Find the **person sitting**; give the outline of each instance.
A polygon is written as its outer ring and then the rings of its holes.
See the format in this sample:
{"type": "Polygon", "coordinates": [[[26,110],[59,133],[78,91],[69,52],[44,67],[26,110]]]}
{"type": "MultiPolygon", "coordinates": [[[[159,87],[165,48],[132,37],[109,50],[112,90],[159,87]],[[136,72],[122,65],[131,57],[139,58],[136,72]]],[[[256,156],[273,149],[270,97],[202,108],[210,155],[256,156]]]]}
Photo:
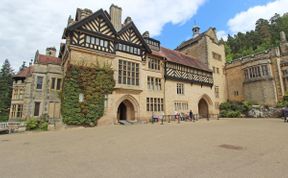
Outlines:
{"type": "Polygon", "coordinates": [[[152,123],[160,121],[159,120],[159,119],[157,115],[155,115],[154,111],[152,114],[152,123]]]}

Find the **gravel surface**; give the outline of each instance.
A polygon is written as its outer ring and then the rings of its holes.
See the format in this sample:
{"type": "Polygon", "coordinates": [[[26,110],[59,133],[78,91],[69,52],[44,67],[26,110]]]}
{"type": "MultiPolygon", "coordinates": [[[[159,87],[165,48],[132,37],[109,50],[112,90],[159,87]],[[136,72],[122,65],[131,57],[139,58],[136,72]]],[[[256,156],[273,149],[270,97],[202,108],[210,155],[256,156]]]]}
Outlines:
{"type": "Polygon", "coordinates": [[[159,124],[148,124],[128,126],[113,126],[90,128],[77,128],[58,131],[25,133],[8,135],[0,135],[0,177],[22,177],[26,178],[41,177],[78,177],[95,177],[152,178],[169,177],[173,178],[194,177],[217,177],[221,178],[230,177],[257,177],[265,178],[288,177],[288,124],[279,119],[227,119],[210,121],[202,120],[194,123],[190,122],[159,124]]]}

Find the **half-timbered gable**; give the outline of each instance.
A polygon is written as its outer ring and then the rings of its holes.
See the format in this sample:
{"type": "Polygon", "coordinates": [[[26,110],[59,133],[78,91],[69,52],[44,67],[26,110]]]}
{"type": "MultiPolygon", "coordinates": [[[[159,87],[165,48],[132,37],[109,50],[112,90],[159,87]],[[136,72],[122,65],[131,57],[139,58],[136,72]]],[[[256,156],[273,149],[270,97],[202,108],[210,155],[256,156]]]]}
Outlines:
{"type": "Polygon", "coordinates": [[[71,37],[71,44],[74,45],[92,49],[111,53],[115,53],[115,47],[114,42],[117,35],[117,33],[114,28],[110,20],[110,16],[101,9],[96,12],[95,13],[88,16],[67,27],[66,33],[71,37]]]}
{"type": "Polygon", "coordinates": [[[131,20],[130,22],[126,23],[123,28],[119,31],[118,36],[118,41],[117,50],[121,51],[126,52],[137,55],[142,56],[142,60],[144,60],[146,56],[147,51],[148,52],[150,53],[151,51],[147,44],[145,42],[142,36],[135,25],[131,20]]]}

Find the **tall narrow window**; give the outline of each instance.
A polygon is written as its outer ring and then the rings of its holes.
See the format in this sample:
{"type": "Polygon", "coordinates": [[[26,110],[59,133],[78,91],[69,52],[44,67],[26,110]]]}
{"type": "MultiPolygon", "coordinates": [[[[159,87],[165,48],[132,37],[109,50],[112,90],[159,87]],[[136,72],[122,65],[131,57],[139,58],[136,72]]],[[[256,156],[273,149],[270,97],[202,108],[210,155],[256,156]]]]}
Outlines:
{"type": "Polygon", "coordinates": [[[150,105],[149,98],[146,98],[146,107],[147,111],[150,111],[149,106],[150,108],[150,105]]]}
{"type": "Polygon", "coordinates": [[[36,90],[37,89],[42,89],[43,79],[43,77],[41,76],[37,76],[36,90]]]}
{"type": "Polygon", "coordinates": [[[34,111],[34,116],[39,116],[40,112],[40,102],[35,102],[34,111]]]}
{"type": "Polygon", "coordinates": [[[11,110],[11,117],[14,118],[16,117],[16,113],[17,105],[13,104],[11,110]]]}
{"type": "Polygon", "coordinates": [[[23,99],[24,92],[24,88],[20,88],[19,91],[19,99],[23,99]]]}
{"type": "Polygon", "coordinates": [[[18,105],[17,110],[17,118],[22,118],[23,106],[24,105],[18,105]]]}
{"type": "Polygon", "coordinates": [[[61,89],[61,79],[58,78],[57,81],[57,85],[56,89],[59,90],[61,89]]]}
{"type": "Polygon", "coordinates": [[[52,78],[51,81],[51,89],[55,89],[55,82],[56,78],[52,78]]]}
{"type": "Polygon", "coordinates": [[[219,86],[215,86],[215,97],[218,98],[219,98],[219,86]]]}

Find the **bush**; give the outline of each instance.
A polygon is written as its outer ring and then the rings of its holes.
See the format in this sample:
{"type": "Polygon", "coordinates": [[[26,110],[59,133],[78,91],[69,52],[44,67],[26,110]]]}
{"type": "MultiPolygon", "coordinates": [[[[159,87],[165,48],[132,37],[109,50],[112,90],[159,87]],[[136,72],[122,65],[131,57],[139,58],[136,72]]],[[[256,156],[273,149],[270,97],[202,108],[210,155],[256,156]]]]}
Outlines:
{"type": "Polygon", "coordinates": [[[38,125],[37,120],[34,118],[29,118],[26,122],[26,130],[36,130],[38,125]]]}
{"type": "Polygon", "coordinates": [[[44,120],[40,119],[33,118],[29,118],[25,123],[26,123],[26,130],[36,130],[47,131],[48,129],[48,122],[44,120]]]}
{"type": "Polygon", "coordinates": [[[40,127],[38,128],[42,131],[48,131],[48,123],[46,122],[40,122],[38,127],[40,127]]]}
{"type": "Polygon", "coordinates": [[[241,116],[241,113],[238,111],[226,110],[222,110],[220,113],[220,117],[229,118],[237,118],[241,116]]]}
{"type": "Polygon", "coordinates": [[[243,101],[245,102],[229,102],[221,103],[220,106],[220,117],[225,117],[234,118],[239,117],[242,115],[240,114],[245,114],[252,108],[252,104],[248,101],[243,101]]]}

